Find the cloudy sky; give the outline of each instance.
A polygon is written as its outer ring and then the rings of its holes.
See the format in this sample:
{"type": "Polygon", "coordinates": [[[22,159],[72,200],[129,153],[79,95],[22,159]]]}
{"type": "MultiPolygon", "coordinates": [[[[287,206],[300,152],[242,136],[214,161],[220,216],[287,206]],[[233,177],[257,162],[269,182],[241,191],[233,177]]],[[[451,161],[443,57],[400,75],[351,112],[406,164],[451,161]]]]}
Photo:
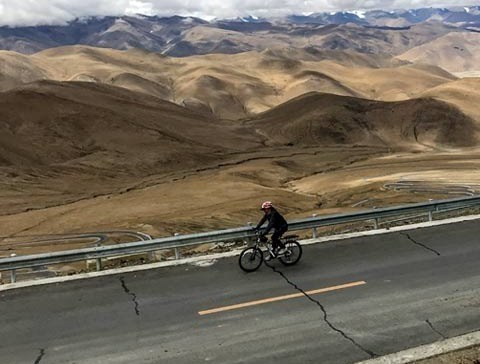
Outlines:
{"type": "MultiPolygon", "coordinates": [[[[54,24],[63,24],[79,17],[134,14],[159,15],[192,15],[207,18],[217,17],[224,18],[249,15],[266,16],[339,10],[370,9],[413,8],[435,6],[459,5],[459,1],[413,0],[297,0],[82,0],[78,1],[70,0],[0,0],[0,25],[16,26],[25,25],[54,24]]],[[[462,0],[461,5],[473,5],[480,4],[480,0],[473,1],[462,0]]]]}

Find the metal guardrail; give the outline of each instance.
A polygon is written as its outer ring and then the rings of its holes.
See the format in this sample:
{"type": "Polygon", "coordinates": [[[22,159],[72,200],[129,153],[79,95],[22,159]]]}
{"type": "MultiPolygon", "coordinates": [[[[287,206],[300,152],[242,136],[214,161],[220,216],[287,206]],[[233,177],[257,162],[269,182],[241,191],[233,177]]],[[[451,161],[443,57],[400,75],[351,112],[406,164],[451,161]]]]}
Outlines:
{"type": "MultiPolygon", "coordinates": [[[[240,241],[245,241],[255,237],[253,229],[249,226],[238,228],[201,233],[175,236],[138,242],[88,248],[43,254],[16,256],[0,259],[0,271],[14,271],[18,269],[96,259],[98,263],[102,258],[126,256],[168,249],[173,249],[206,243],[240,241]]],[[[395,207],[368,210],[359,212],[315,217],[289,222],[289,231],[296,231],[313,229],[315,238],[316,232],[315,228],[362,221],[373,220],[376,229],[378,225],[379,219],[389,217],[417,213],[428,213],[430,222],[433,218],[433,213],[447,210],[467,208],[480,204],[480,196],[428,202],[395,207]]]]}

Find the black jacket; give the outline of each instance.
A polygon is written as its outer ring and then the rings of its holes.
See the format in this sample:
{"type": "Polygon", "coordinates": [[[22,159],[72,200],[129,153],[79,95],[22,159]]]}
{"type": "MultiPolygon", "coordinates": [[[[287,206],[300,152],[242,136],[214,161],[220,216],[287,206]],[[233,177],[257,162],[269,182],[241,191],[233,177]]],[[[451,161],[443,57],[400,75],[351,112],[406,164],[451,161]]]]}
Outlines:
{"type": "Polygon", "coordinates": [[[265,214],[263,218],[261,219],[256,228],[257,230],[268,220],[268,224],[264,232],[264,234],[268,234],[272,228],[276,230],[284,229],[288,229],[288,225],[286,220],[285,219],[276,209],[272,207],[269,212],[265,214]]]}

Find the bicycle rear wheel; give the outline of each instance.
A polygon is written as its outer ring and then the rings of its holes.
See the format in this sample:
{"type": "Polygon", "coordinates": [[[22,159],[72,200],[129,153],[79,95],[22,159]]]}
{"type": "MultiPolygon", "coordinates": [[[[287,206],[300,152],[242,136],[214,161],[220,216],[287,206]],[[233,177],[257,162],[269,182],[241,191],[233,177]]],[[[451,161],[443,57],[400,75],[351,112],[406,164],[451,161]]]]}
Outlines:
{"type": "Polygon", "coordinates": [[[302,248],[300,244],[298,242],[294,241],[290,241],[285,244],[285,246],[287,251],[284,256],[279,257],[279,259],[284,265],[288,266],[296,264],[300,259],[302,255],[302,248]]]}
{"type": "Polygon", "coordinates": [[[239,264],[242,270],[249,272],[253,272],[259,268],[263,261],[263,253],[260,249],[251,247],[253,248],[248,248],[242,251],[239,258],[239,264]]]}

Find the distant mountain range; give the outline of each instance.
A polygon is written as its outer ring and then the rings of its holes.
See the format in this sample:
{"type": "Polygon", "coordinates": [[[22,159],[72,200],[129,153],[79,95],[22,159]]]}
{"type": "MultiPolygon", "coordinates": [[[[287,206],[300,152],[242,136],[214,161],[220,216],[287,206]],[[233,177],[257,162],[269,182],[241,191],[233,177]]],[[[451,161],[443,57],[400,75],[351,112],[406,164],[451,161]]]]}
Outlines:
{"type": "Polygon", "coordinates": [[[305,47],[310,45],[324,49],[350,49],[366,53],[385,52],[399,54],[406,51],[412,46],[418,46],[424,41],[429,41],[452,31],[480,32],[480,6],[439,8],[386,11],[381,10],[320,13],[305,15],[293,15],[285,18],[265,19],[250,16],[234,19],[206,21],[196,17],[180,17],[134,16],[79,19],[64,26],[8,27],[0,27],[0,49],[30,54],[49,48],[68,45],[86,45],[124,50],[132,48],[139,48],[157,52],[172,56],[187,56],[199,54],[222,53],[237,53],[253,50],[261,50],[274,46],[287,46],[298,45],[303,38],[305,47]],[[409,46],[391,50],[374,44],[396,37],[395,31],[409,46]],[[428,29],[431,35],[428,39],[423,39],[420,43],[412,39],[422,29],[428,29]],[[417,28],[423,24],[430,24],[423,28],[417,28]]]}
{"type": "Polygon", "coordinates": [[[434,20],[452,24],[459,26],[478,26],[480,23],[480,6],[470,6],[468,7],[438,8],[425,8],[406,10],[400,10],[386,11],[382,10],[339,12],[313,14],[306,16],[290,16],[288,19],[294,23],[338,24],[352,23],[369,26],[390,27],[405,27],[424,22],[434,20]]]}

